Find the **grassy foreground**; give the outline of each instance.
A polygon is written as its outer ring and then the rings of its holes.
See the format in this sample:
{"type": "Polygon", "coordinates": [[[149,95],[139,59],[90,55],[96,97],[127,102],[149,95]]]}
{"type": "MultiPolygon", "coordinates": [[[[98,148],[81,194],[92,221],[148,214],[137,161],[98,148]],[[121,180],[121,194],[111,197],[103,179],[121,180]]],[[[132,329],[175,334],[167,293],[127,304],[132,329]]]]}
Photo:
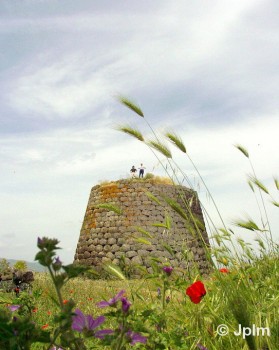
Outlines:
{"type": "MultiPolygon", "coordinates": [[[[186,276],[182,277],[177,275],[175,269],[167,272],[163,269],[153,276],[149,275],[147,279],[133,280],[92,280],[80,277],[69,280],[61,289],[64,305],[75,303],[74,309],[78,308],[86,315],[91,314],[95,320],[100,315],[106,314],[105,329],[117,329],[120,319],[116,317],[117,307],[99,308],[97,303],[103,300],[109,300],[121,290],[126,290],[124,295],[131,304],[128,311],[127,319],[131,327],[147,339],[146,343],[127,344],[120,348],[165,349],[247,349],[277,350],[279,342],[278,305],[279,276],[278,271],[278,261],[276,257],[265,256],[260,259],[255,257],[253,262],[244,266],[233,266],[214,271],[206,278],[199,277],[205,287],[206,293],[197,304],[192,302],[190,297],[185,292],[192,282],[186,276]]],[[[53,332],[57,326],[57,317],[61,312],[60,307],[57,303],[56,291],[50,277],[47,273],[36,273],[32,297],[22,292],[18,298],[9,294],[11,304],[22,305],[22,312],[29,314],[33,322],[45,333],[53,332]]],[[[107,349],[111,348],[112,339],[106,344],[90,334],[86,339],[87,349],[107,349]]],[[[34,342],[30,349],[60,349],[34,342]]],[[[2,303],[2,310],[8,306],[2,303]]]]}

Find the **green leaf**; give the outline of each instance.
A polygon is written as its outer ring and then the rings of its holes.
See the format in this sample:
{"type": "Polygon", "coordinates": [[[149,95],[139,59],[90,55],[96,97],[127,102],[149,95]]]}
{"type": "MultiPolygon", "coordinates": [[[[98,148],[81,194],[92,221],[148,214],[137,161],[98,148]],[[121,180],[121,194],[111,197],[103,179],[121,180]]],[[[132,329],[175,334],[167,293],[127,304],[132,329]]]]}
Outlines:
{"type": "Polygon", "coordinates": [[[152,192],[146,191],[145,190],[145,194],[152,200],[158,204],[161,205],[161,203],[158,198],[151,193],[152,192]]]}
{"type": "Polygon", "coordinates": [[[175,211],[180,215],[183,219],[188,220],[188,216],[187,215],[180,205],[175,201],[171,198],[167,197],[164,197],[165,202],[175,211]]]}
{"type": "Polygon", "coordinates": [[[136,230],[141,233],[142,233],[148,237],[151,238],[153,238],[153,236],[147,231],[141,228],[142,227],[135,226],[136,230]]]}
{"type": "Polygon", "coordinates": [[[127,98],[122,96],[118,96],[118,99],[120,103],[121,103],[133,111],[137,114],[142,117],[144,117],[144,115],[142,111],[138,105],[137,105],[133,102],[127,98]]]}
{"type": "Polygon", "coordinates": [[[0,303],[3,304],[11,304],[13,299],[14,298],[10,297],[7,293],[0,293],[0,303]]]}
{"type": "Polygon", "coordinates": [[[168,228],[165,223],[153,223],[152,226],[157,227],[162,227],[167,229],[168,228]]]}
{"type": "Polygon", "coordinates": [[[126,278],[123,273],[119,267],[119,266],[112,264],[106,264],[108,265],[103,265],[104,269],[109,273],[122,280],[126,280],[126,278]]]}
{"type": "Polygon", "coordinates": [[[171,228],[171,222],[172,224],[170,216],[167,214],[166,213],[165,220],[165,224],[167,229],[170,230],[171,228]]]}
{"type": "Polygon", "coordinates": [[[136,242],[137,241],[139,243],[148,244],[146,245],[150,245],[153,244],[149,241],[141,237],[137,238],[134,238],[136,242]]]}
{"type": "Polygon", "coordinates": [[[166,243],[163,243],[162,246],[165,250],[166,249],[173,257],[175,254],[175,253],[171,247],[166,243]]]}
{"type": "Polygon", "coordinates": [[[105,209],[109,211],[112,211],[119,215],[123,214],[122,213],[122,209],[117,206],[113,204],[107,203],[101,203],[103,204],[99,204],[95,205],[96,208],[100,208],[105,209]]]}

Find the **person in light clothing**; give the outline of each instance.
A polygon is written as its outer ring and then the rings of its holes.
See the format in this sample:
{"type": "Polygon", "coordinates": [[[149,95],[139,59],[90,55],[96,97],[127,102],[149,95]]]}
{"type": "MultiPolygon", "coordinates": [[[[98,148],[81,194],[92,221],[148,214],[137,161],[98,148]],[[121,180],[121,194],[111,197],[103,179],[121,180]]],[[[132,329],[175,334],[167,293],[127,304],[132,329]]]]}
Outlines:
{"type": "Polygon", "coordinates": [[[142,177],[143,178],[145,168],[141,162],[141,166],[139,168],[139,178],[142,177]]]}

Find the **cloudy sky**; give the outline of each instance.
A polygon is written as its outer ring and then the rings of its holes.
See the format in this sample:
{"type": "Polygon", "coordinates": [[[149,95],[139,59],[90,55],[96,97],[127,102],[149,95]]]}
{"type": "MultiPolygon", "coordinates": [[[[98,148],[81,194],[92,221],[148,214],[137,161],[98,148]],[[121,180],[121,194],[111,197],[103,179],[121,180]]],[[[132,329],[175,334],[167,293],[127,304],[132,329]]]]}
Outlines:
{"type": "MultiPolygon", "coordinates": [[[[159,175],[165,175],[158,162],[146,146],[115,130],[115,126],[127,123],[138,128],[148,137],[151,133],[144,121],[114,99],[119,94],[129,97],[141,106],[148,121],[159,133],[171,128],[181,135],[191,157],[202,174],[216,201],[226,223],[231,224],[232,220],[249,215],[260,223],[256,201],[246,182],[247,174],[251,173],[249,162],[233,145],[237,143],[247,147],[259,179],[269,187],[277,202],[278,198],[272,176],[279,176],[279,110],[279,23],[278,18],[279,4],[278,0],[176,0],[130,1],[54,0],[0,0],[0,112],[0,257],[32,261],[36,253],[37,236],[57,237],[61,242],[61,259],[69,264],[73,258],[91,187],[104,180],[114,180],[128,176],[131,165],[145,164],[147,171],[159,175]]],[[[172,148],[173,156],[195,185],[204,204],[215,217],[212,205],[187,159],[172,148]]],[[[279,238],[278,211],[267,203],[267,208],[274,236],[279,238]]],[[[237,230],[242,237],[253,238],[253,233],[237,230]]]]}

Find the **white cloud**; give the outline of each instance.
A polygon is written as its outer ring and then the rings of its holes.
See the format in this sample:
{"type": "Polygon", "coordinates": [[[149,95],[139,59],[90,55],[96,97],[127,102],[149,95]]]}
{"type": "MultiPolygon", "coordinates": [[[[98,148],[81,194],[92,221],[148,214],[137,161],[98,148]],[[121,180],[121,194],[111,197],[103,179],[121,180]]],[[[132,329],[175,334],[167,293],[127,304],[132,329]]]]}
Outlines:
{"type": "MultiPolygon", "coordinates": [[[[1,113],[5,119],[1,128],[0,155],[1,169],[0,180],[1,200],[0,217],[2,233],[0,254],[12,259],[16,251],[8,247],[3,235],[15,234],[14,241],[25,245],[20,257],[31,261],[36,251],[35,243],[38,235],[57,236],[62,242],[64,258],[70,262],[73,256],[91,187],[101,180],[113,180],[128,176],[130,167],[143,162],[148,170],[163,175],[157,160],[144,145],[112,129],[118,123],[128,123],[138,126],[149,138],[150,132],[143,120],[113,100],[115,94],[127,94],[138,100],[150,123],[162,129],[171,125],[183,137],[188,151],[215,197],[226,220],[247,212],[257,215],[257,210],[245,181],[245,174],[250,172],[249,163],[232,145],[238,142],[248,149],[260,179],[268,186],[272,186],[272,176],[278,174],[278,82],[277,68],[278,54],[274,42],[279,27],[273,24],[270,14],[276,6],[276,2],[258,0],[242,1],[200,0],[194,3],[184,1],[152,3],[153,10],[147,14],[142,3],[133,2],[127,7],[112,2],[109,12],[105,4],[72,5],[64,13],[62,8],[49,10],[48,1],[33,9],[28,18],[24,14],[24,4],[14,13],[12,7],[0,26],[0,31],[9,44],[4,49],[0,58],[4,60],[1,85],[1,113]]],[[[179,152],[174,152],[175,158],[196,185],[198,180],[192,167],[179,152]]],[[[200,186],[200,197],[209,205],[204,189],[200,186]]],[[[272,211],[272,224],[277,219],[272,211]]],[[[279,236],[276,224],[275,235],[279,236]]]]}

